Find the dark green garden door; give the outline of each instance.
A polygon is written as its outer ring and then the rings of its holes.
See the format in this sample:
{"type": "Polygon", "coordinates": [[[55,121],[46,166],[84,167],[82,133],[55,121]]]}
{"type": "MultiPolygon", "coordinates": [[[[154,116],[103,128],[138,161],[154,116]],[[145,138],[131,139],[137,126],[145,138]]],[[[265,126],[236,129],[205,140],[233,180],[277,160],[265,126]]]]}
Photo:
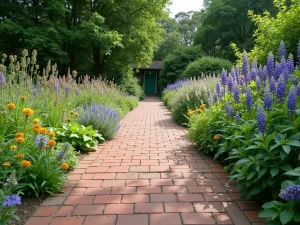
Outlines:
{"type": "Polygon", "coordinates": [[[149,95],[154,94],[156,94],[157,77],[157,73],[154,71],[152,72],[144,72],[144,80],[145,94],[149,95]]]}

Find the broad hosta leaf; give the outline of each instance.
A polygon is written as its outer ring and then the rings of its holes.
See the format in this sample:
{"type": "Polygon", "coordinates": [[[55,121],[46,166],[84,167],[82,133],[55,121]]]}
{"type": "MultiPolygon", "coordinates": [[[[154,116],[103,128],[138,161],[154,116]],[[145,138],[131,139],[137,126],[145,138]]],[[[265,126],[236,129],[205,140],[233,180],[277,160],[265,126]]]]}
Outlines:
{"type": "Polygon", "coordinates": [[[293,219],[294,213],[295,212],[291,209],[284,209],[280,214],[280,220],[283,225],[287,224],[289,222],[293,219]]]}

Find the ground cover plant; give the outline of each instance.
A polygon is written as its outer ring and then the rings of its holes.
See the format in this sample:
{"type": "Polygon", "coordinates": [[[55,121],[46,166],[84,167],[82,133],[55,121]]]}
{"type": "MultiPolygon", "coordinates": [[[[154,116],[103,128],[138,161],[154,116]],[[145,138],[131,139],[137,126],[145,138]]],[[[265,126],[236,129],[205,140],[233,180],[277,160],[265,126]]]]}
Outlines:
{"type": "Polygon", "coordinates": [[[116,132],[121,118],[138,105],[138,99],[128,95],[112,82],[99,79],[92,79],[88,76],[78,77],[77,72],[73,71],[65,76],[59,76],[56,66],[49,62],[46,68],[40,71],[37,61],[37,51],[33,51],[30,58],[28,52],[24,50],[21,57],[3,55],[0,65],[0,173],[0,224],[6,224],[13,218],[18,218],[15,214],[15,206],[21,204],[22,195],[31,195],[39,197],[60,192],[63,185],[67,180],[66,172],[74,168],[78,163],[77,154],[81,151],[87,151],[97,148],[97,144],[104,141],[104,136],[108,138],[116,132]],[[86,120],[84,124],[80,124],[80,119],[86,116],[83,108],[87,105],[100,105],[106,110],[103,115],[97,117],[97,123],[86,120]],[[111,111],[109,123],[106,121],[107,109],[111,111]]]}

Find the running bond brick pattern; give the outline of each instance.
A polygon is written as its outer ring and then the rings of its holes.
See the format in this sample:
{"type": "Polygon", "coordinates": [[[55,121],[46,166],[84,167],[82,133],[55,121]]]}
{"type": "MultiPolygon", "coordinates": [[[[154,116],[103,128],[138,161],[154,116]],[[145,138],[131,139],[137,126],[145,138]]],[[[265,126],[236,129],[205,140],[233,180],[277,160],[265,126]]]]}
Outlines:
{"type": "Polygon", "coordinates": [[[172,119],[170,113],[159,99],[154,97],[147,97],[138,108],[128,114],[122,122],[118,137],[99,146],[98,150],[84,157],[77,168],[68,175],[70,182],[65,185],[63,194],[58,194],[45,200],[26,225],[173,225],[224,224],[247,225],[264,225],[263,221],[257,216],[260,209],[256,202],[242,199],[234,182],[230,182],[221,164],[207,156],[201,155],[187,139],[185,129],[175,124],[172,119]]]}

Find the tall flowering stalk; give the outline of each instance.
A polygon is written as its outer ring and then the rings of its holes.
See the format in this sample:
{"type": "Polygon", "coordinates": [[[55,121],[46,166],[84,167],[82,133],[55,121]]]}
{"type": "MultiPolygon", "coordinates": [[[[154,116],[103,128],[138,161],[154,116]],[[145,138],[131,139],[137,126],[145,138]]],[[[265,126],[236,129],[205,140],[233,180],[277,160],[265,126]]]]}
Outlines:
{"type": "Polygon", "coordinates": [[[247,109],[250,113],[250,117],[252,118],[251,112],[253,103],[252,94],[252,92],[249,86],[246,91],[246,107],[247,109]]]}
{"type": "Polygon", "coordinates": [[[271,111],[272,109],[272,100],[270,92],[268,87],[266,87],[264,93],[264,107],[267,111],[271,111]]]}
{"type": "Polygon", "coordinates": [[[247,53],[246,51],[243,52],[242,61],[242,75],[244,76],[244,80],[246,84],[247,87],[249,72],[249,65],[247,53]]]}
{"type": "Polygon", "coordinates": [[[286,58],[286,50],[285,45],[283,41],[280,42],[279,53],[279,60],[283,59],[281,58],[286,58]]]}
{"type": "Polygon", "coordinates": [[[268,73],[269,81],[274,74],[275,66],[275,64],[274,57],[271,51],[268,56],[267,64],[266,66],[268,73]]]}
{"type": "Polygon", "coordinates": [[[290,117],[292,118],[293,124],[294,126],[294,118],[295,112],[297,105],[297,100],[295,88],[293,85],[290,89],[287,100],[287,106],[290,117]]]}
{"type": "Polygon", "coordinates": [[[260,105],[257,110],[257,117],[258,127],[259,131],[263,134],[263,137],[266,130],[266,124],[265,115],[262,107],[260,105]]]}
{"type": "Polygon", "coordinates": [[[278,81],[276,93],[277,97],[282,105],[283,101],[286,91],[286,82],[283,74],[282,74],[279,79],[278,81]]]}

